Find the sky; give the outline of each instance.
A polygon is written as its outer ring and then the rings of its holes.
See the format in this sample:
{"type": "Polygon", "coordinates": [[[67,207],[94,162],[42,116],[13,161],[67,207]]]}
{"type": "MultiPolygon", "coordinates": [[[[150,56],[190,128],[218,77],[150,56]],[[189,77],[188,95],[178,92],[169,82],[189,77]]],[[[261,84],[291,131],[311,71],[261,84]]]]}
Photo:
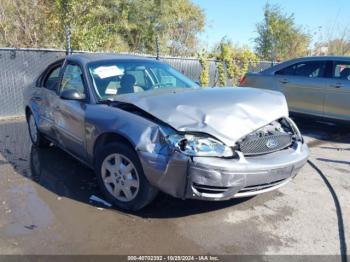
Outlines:
{"type": "MultiPolygon", "coordinates": [[[[257,36],[255,29],[255,25],[263,19],[263,8],[267,0],[192,0],[196,4],[200,6],[204,11],[206,15],[206,24],[205,31],[199,35],[204,48],[210,49],[225,36],[234,43],[240,45],[247,45],[252,48],[254,45],[253,39],[257,36]]],[[[304,27],[307,31],[313,35],[313,43],[321,40],[328,36],[340,31],[346,26],[350,31],[350,0],[268,0],[269,4],[278,4],[286,14],[294,13],[295,21],[296,24],[304,27]]]]}

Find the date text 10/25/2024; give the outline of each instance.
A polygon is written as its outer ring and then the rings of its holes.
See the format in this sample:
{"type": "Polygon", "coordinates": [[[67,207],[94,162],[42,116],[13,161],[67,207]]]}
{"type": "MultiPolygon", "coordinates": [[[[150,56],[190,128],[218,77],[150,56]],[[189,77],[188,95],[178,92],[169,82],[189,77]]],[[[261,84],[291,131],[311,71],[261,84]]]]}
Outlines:
{"type": "Polygon", "coordinates": [[[128,256],[127,259],[129,261],[220,261],[219,257],[218,256],[204,255],[193,256],[171,255],[161,256],[163,255],[155,256],[128,256]]]}

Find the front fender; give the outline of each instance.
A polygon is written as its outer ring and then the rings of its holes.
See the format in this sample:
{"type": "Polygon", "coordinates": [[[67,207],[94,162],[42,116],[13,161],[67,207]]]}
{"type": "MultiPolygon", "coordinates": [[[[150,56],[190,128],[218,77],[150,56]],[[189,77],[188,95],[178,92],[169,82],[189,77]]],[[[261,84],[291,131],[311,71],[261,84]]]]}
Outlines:
{"type": "Polygon", "coordinates": [[[161,126],[141,116],[125,111],[121,109],[105,105],[89,105],[86,110],[86,119],[85,123],[86,135],[86,148],[88,156],[93,164],[94,147],[99,137],[104,134],[109,133],[116,134],[123,137],[133,146],[136,151],[147,152],[153,153],[154,152],[160,152],[164,149],[161,145],[161,140],[164,133],[161,126]]]}

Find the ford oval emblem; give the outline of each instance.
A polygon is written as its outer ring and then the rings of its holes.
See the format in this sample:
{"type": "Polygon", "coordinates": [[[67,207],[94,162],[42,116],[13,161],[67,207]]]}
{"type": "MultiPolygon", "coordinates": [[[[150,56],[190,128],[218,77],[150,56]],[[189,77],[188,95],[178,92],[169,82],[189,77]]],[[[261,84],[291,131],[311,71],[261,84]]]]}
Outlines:
{"type": "Polygon", "coordinates": [[[270,150],[271,149],[275,148],[279,145],[277,140],[273,139],[268,139],[266,143],[266,148],[267,146],[270,150]]]}

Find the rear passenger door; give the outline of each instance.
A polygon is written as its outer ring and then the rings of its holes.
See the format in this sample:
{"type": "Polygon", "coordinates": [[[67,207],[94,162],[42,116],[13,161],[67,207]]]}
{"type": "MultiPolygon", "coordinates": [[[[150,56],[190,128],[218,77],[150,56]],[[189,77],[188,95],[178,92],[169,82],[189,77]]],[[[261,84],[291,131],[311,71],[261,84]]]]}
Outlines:
{"type": "Polygon", "coordinates": [[[42,132],[49,136],[50,138],[55,139],[54,118],[54,109],[52,105],[57,97],[57,91],[59,79],[59,74],[63,63],[58,63],[49,68],[46,73],[42,80],[40,89],[41,93],[40,97],[35,97],[39,102],[41,106],[40,111],[40,119],[39,123],[41,132],[42,132]]]}
{"type": "Polygon", "coordinates": [[[331,76],[329,80],[326,88],[325,101],[325,116],[342,120],[350,120],[350,61],[335,61],[333,63],[331,76]]]}
{"type": "Polygon", "coordinates": [[[323,116],[323,106],[325,93],[326,81],[327,61],[307,61],[303,62],[299,62],[275,72],[275,78],[279,89],[286,97],[290,111],[293,112],[308,114],[323,116]]]}

